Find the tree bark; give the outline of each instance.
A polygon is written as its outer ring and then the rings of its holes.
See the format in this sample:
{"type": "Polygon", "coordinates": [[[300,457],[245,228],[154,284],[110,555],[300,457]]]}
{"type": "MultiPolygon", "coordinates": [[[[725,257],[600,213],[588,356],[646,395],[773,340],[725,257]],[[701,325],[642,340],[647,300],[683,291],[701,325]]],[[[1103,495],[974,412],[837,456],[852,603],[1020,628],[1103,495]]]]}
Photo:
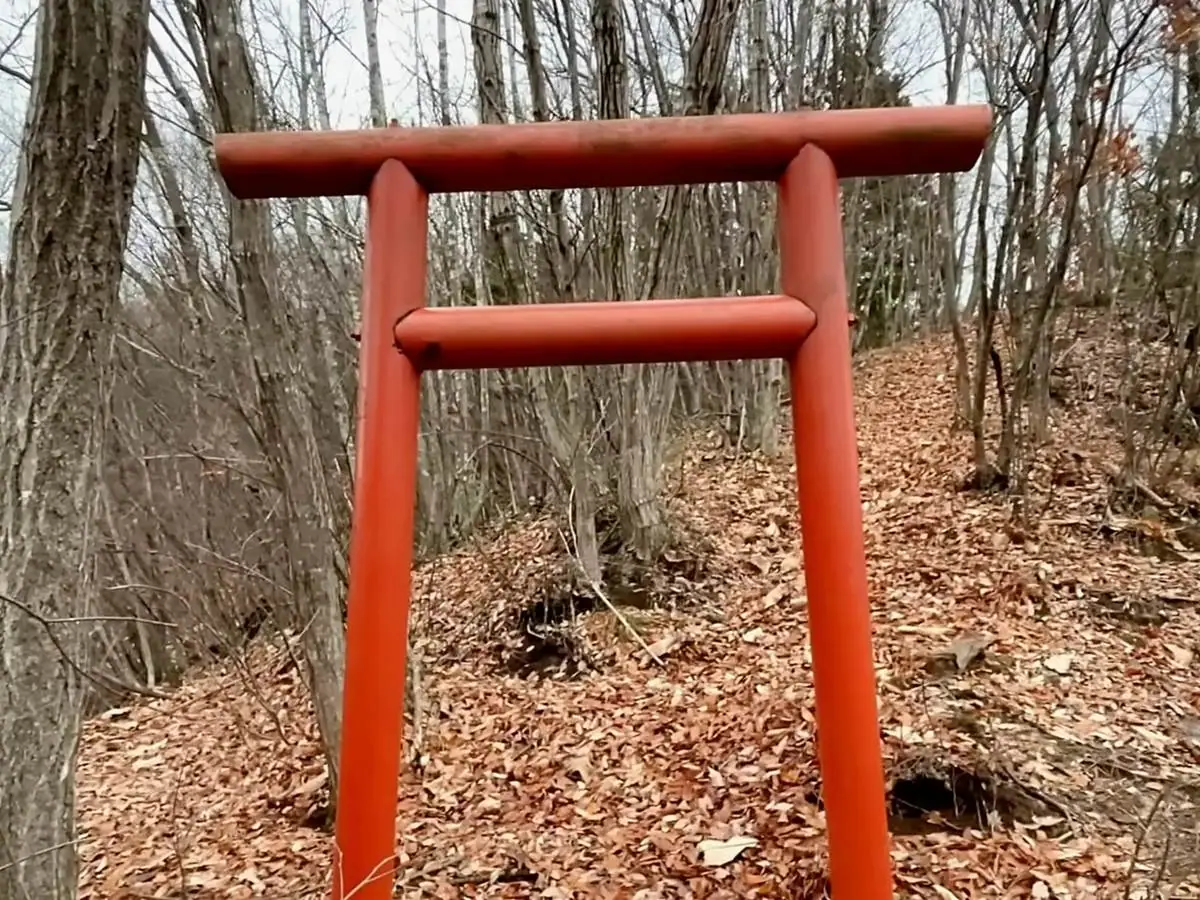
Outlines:
{"type": "Polygon", "coordinates": [[[387,117],[378,39],[378,7],[377,0],[363,0],[364,24],[367,50],[369,97],[371,124],[373,128],[386,127],[387,117]]]}
{"type": "MultiPolygon", "coordinates": [[[[245,324],[254,390],[255,431],[274,483],[283,501],[283,534],[293,606],[291,624],[301,630],[312,698],[330,773],[331,811],[335,807],[341,725],[341,704],[345,648],[341,611],[342,584],[335,575],[339,554],[340,527],[323,473],[322,447],[309,398],[312,386],[302,372],[304,324],[295,320],[294,310],[272,285],[279,283],[277,253],[267,204],[229,200],[229,227],[237,305],[245,324]]],[[[219,131],[250,131],[260,126],[254,75],[234,0],[209,0],[198,4],[199,25],[205,41],[207,69],[213,87],[215,123],[219,131]]]]}
{"type": "Polygon", "coordinates": [[[8,268],[0,293],[0,540],[0,897],[16,900],[66,900],[76,895],[75,767],[93,634],[84,620],[96,601],[94,570],[95,536],[103,526],[97,496],[111,377],[112,326],[119,309],[122,262],[138,168],[143,121],[149,0],[43,0],[40,7],[31,94],[15,200],[8,268]]]}

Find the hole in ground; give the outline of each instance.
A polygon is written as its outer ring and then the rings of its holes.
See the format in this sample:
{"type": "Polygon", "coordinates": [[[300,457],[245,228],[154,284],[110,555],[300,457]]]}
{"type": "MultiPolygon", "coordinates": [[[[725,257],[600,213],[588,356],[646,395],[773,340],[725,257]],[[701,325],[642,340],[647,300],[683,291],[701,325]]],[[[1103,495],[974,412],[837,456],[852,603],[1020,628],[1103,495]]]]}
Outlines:
{"type": "Polygon", "coordinates": [[[906,835],[953,831],[960,832],[968,829],[987,830],[994,825],[1010,825],[1017,821],[1027,822],[1036,817],[1053,816],[1053,812],[1045,803],[1031,796],[1018,785],[950,764],[936,769],[926,767],[896,779],[889,797],[889,825],[893,834],[906,835]]]}
{"type": "Polygon", "coordinates": [[[503,655],[506,667],[510,672],[522,676],[557,673],[567,677],[577,676],[587,670],[588,664],[585,651],[573,626],[577,617],[596,608],[600,601],[590,594],[568,590],[540,598],[522,609],[516,616],[516,641],[505,648],[503,655]]]}
{"type": "Polygon", "coordinates": [[[658,557],[651,561],[642,560],[621,542],[615,518],[603,509],[595,521],[601,539],[602,600],[576,571],[577,562],[565,554],[548,568],[549,577],[521,606],[512,609],[506,634],[500,638],[498,649],[501,667],[521,677],[534,675],[573,678],[603,666],[607,658],[601,647],[593,646],[579,628],[580,618],[615,606],[642,633],[636,621],[642,618],[653,619],[656,612],[674,610],[705,601],[704,582],[708,572],[708,556],[714,549],[686,523],[671,522],[671,539],[658,557]]]}
{"type": "Polygon", "coordinates": [[[898,780],[894,785],[889,801],[889,824],[894,834],[923,834],[949,830],[961,831],[969,828],[984,829],[988,826],[989,805],[986,801],[987,787],[983,780],[964,772],[958,772],[950,779],[924,774],[898,780]]]}

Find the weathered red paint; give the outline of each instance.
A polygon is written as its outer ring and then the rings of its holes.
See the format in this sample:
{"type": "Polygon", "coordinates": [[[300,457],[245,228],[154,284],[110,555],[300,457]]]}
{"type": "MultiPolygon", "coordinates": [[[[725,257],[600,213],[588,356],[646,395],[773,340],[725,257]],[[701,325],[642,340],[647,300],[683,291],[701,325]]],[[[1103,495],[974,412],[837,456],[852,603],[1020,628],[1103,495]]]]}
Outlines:
{"type": "Polygon", "coordinates": [[[421,369],[478,369],[543,366],[678,362],[698,359],[713,360],[764,359],[790,356],[816,323],[811,311],[793,297],[765,296],[631,302],[615,307],[610,301],[512,306],[425,308],[406,316],[395,327],[396,346],[421,369]]]}
{"type": "Polygon", "coordinates": [[[427,195],[401,163],[388,160],[377,173],[369,197],[360,358],[353,520],[351,539],[346,662],[333,880],[333,897],[384,900],[391,897],[394,872],[396,797],[401,751],[418,446],[420,374],[411,361],[394,350],[393,323],[426,302],[427,195]]]}
{"type": "Polygon", "coordinates": [[[789,360],[797,481],[800,508],[818,729],[818,749],[829,842],[831,881],[837,897],[890,898],[891,876],[867,582],[861,512],[840,201],[837,174],[830,157],[813,145],[799,152],[779,183],[777,212],[782,286],[786,292],[809,300],[821,323],[789,360]]]}
{"type": "Polygon", "coordinates": [[[414,522],[420,372],[424,369],[784,357],[789,363],[818,727],[833,888],[839,898],[889,900],[892,890],[858,481],[847,304],[838,177],[966,170],[975,164],[991,129],[991,113],[984,107],[946,107],[354,132],[220,135],[216,142],[217,160],[232,192],[243,199],[369,193],[369,207],[344,714],[333,897],[337,900],[386,900],[391,896],[414,522]],[[425,309],[427,192],[667,184],[778,179],[782,295],[631,303],[576,303],[493,308],[425,309]]]}
{"type": "Polygon", "coordinates": [[[791,112],[787,113],[419,128],[226,134],[216,136],[215,151],[220,170],[234,196],[245,198],[334,196],[366,193],[379,166],[387,159],[399,159],[429,193],[606,187],[777,180],[803,146],[815,143],[831,157],[841,178],[963,171],[973,167],[991,130],[991,110],[984,105],[791,112]]]}

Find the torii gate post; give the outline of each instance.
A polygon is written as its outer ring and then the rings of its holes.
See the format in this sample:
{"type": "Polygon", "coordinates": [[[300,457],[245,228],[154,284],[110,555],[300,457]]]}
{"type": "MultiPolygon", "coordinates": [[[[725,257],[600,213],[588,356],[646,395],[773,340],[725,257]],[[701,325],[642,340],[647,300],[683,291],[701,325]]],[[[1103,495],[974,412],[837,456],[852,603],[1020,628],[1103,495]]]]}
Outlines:
{"type": "Polygon", "coordinates": [[[421,372],[434,369],[784,358],[789,367],[819,748],[833,890],[848,900],[885,900],[893,896],[861,513],[838,178],[966,171],[974,166],[991,131],[991,112],[981,105],[333,132],[225,134],[216,137],[217,162],[231,194],[241,200],[367,194],[369,211],[363,315],[346,670],[333,883],[333,900],[386,900],[395,877],[396,801],[402,741],[406,639],[410,604],[421,372]],[[636,186],[777,180],[781,294],[769,296],[491,307],[425,308],[428,193],[636,186]]]}

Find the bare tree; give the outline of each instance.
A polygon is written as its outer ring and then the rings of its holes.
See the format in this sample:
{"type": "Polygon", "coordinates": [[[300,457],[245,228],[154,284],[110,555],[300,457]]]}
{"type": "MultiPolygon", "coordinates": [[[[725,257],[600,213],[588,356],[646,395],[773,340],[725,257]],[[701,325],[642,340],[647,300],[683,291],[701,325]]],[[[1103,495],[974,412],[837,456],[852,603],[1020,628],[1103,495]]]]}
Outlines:
{"type": "MultiPolygon", "coordinates": [[[[938,176],[940,225],[942,246],[941,287],[945,317],[951,328],[955,350],[955,380],[956,402],[954,428],[970,422],[970,373],[967,345],[960,312],[960,270],[965,230],[961,238],[956,227],[958,208],[958,176],[946,172],[938,176]]],[[[967,61],[967,40],[969,33],[970,0],[948,0],[932,4],[940,29],[945,60],[946,100],[948,104],[956,103],[960,94],[967,61]]]]}
{"type": "Polygon", "coordinates": [[[1005,5],[979,4],[976,25],[981,40],[980,71],[992,101],[1002,112],[1000,134],[984,158],[977,212],[975,285],[980,309],[971,402],[974,455],[973,484],[980,487],[1012,486],[1019,502],[1038,446],[1046,435],[1055,329],[1066,296],[1064,289],[1089,209],[1099,211],[1105,203],[1097,186],[1098,166],[1111,137],[1116,89],[1135,59],[1155,10],[1124,7],[1124,21],[1116,21],[1117,6],[1109,0],[1011,0],[1005,5]],[[988,242],[991,163],[1000,158],[1008,174],[1004,209],[995,241],[988,242]],[[994,379],[999,412],[999,437],[991,454],[985,438],[986,385],[994,379]]]}
{"type": "Polygon", "coordinates": [[[1160,506],[1163,489],[1179,476],[1195,480],[1200,473],[1200,252],[1200,181],[1200,40],[1193,11],[1181,4],[1167,12],[1160,55],[1153,59],[1164,86],[1162,95],[1166,108],[1166,127],[1161,139],[1139,149],[1128,128],[1117,132],[1106,148],[1106,158],[1096,189],[1111,195],[1113,205],[1129,211],[1122,234],[1111,223],[1117,216],[1107,211],[1092,228],[1105,236],[1092,242],[1093,259],[1105,237],[1105,264],[1097,273],[1095,265],[1081,264],[1084,301],[1096,305],[1111,303],[1110,330],[1119,348],[1120,390],[1116,414],[1123,427],[1125,458],[1116,485],[1116,504],[1138,508],[1148,501],[1160,506]]]}
{"type": "Polygon", "coordinates": [[[387,118],[378,42],[378,7],[377,0],[363,0],[364,24],[367,49],[367,60],[371,123],[373,127],[380,128],[386,126],[387,118]]]}
{"type": "Polygon", "coordinates": [[[121,267],[140,157],[149,0],[115,4],[98,0],[45,0],[40,4],[31,95],[15,199],[8,268],[0,293],[0,558],[0,848],[0,898],[66,900],[76,893],[75,762],[93,641],[88,617],[95,608],[97,535],[103,524],[97,499],[112,383],[113,324],[120,308],[121,267]]]}
{"type": "MultiPolygon", "coordinates": [[[[327,756],[332,796],[336,798],[337,754],[340,743],[342,677],[345,653],[342,617],[342,584],[337,575],[344,522],[337,512],[344,498],[330,481],[330,469],[324,463],[331,451],[317,415],[322,401],[306,378],[306,362],[311,361],[306,324],[297,314],[297,305],[277,293],[278,251],[272,232],[269,205],[228,200],[233,289],[245,324],[255,400],[246,413],[268,465],[271,481],[282,500],[281,534],[286,550],[295,627],[301,631],[312,697],[327,756]]],[[[209,0],[199,6],[199,29],[203,36],[216,131],[242,131],[257,128],[260,114],[254,69],[246,47],[236,6],[231,0],[209,0]]]]}

